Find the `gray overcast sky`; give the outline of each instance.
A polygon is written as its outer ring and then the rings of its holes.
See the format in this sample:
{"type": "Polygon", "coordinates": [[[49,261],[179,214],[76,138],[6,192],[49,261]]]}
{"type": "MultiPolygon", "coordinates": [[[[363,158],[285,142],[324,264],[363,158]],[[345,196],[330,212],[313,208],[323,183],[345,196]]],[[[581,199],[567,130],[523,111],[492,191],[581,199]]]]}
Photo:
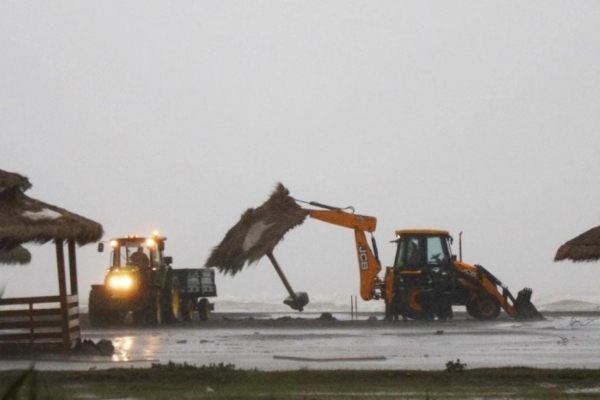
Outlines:
{"type": "MultiPolygon", "coordinates": [[[[554,254],[561,243],[600,223],[600,1],[483,1],[342,1],[118,1],[0,2],[0,95],[1,169],[28,175],[34,186],[27,194],[101,222],[108,238],[128,234],[146,234],[157,228],[170,239],[167,248],[177,267],[200,267],[244,210],[264,202],[279,181],[297,198],[356,208],[357,212],[378,217],[377,237],[384,266],[393,262],[393,230],[408,227],[436,227],[463,234],[464,261],[485,265],[515,292],[528,285],[536,298],[595,296],[600,282],[600,264],[553,263],[554,254]]],[[[309,292],[310,297],[358,295],[358,272],[352,231],[309,219],[288,234],[274,252],[295,289],[309,292]]],[[[28,267],[2,267],[0,279],[8,296],[53,294],[57,274],[52,246],[32,247],[34,262],[28,267]]],[[[285,290],[266,258],[233,278],[218,276],[219,294],[225,297],[286,296],[285,290]]],[[[108,257],[89,245],[78,252],[80,293],[86,299],[90,284],[102,282],[108,257]]]]}

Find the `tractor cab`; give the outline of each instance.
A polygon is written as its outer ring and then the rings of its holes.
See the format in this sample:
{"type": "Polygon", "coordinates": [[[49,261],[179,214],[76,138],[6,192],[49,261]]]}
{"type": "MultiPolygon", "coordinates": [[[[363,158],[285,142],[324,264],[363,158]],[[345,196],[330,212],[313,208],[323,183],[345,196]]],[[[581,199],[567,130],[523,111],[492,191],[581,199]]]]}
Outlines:
{"type": "MultiPolygon", "coordinates": [[[[165,263],[171,263],[170,257],[163,257],[164,241],[167,239],[156,235],[151,237],[128,236],[112,239],[109,244],[111,249],[110,260],[110,269],[128,266],[136,266],[141,269],[150,269],[155,270],[165,263]]],[[[99,242],[98,251],[104,252],[104,244],[99,242]]]]}

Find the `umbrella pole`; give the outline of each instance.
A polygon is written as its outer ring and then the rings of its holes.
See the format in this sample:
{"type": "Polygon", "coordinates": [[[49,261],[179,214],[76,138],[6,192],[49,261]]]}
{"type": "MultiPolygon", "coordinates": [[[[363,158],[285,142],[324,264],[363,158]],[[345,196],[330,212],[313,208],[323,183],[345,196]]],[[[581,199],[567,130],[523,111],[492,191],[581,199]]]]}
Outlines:
{"type": "Polygon", "coordinates": [[[265,253],[273,265],[290,296],[284,300],[284,304],[289,305],[293,310],[303,311],[304,306],[306,306],[309,302],[308,294],[304,292],[294,292],[292,288],[275,258],[271,251],[265,253]]]}
{"type": "Polygon", "coordinates": [[[266,254],[276,271],[285,287],[289,294],[292,298],[295,298],[296,296],[292,288],[282,270],[274,256],[271,251],[270,251],[266,253],[266,254]]]}

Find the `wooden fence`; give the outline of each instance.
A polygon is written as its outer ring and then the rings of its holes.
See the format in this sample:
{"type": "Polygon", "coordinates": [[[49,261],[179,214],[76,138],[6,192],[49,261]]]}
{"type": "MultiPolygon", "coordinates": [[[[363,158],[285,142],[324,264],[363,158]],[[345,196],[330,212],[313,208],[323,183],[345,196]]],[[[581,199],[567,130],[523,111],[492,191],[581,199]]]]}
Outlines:
{"type": "Polygon", "coordinates": [[[60,349],[68,351],[80,337],[79,310],[78,295],[66,296],[66,304],[61,306],[60,296],[54,296],[0,299],[0,352],[31,350],[43,350],[60,349]]]}

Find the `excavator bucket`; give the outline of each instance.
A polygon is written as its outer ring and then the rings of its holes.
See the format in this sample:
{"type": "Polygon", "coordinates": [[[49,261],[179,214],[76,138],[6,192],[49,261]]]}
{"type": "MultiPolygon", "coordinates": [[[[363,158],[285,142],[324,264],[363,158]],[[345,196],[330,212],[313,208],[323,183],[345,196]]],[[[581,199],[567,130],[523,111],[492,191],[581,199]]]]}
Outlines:
{"type": "Polygon", "coordinates": [[[525,288],[519,292],[513,306],[515,309],[517,314],[516,314],[515,318],[521,320],[532,320],[543,319],[543,317],[538,311],[531,301],[532,289],[528,288],[525,288]]]}

